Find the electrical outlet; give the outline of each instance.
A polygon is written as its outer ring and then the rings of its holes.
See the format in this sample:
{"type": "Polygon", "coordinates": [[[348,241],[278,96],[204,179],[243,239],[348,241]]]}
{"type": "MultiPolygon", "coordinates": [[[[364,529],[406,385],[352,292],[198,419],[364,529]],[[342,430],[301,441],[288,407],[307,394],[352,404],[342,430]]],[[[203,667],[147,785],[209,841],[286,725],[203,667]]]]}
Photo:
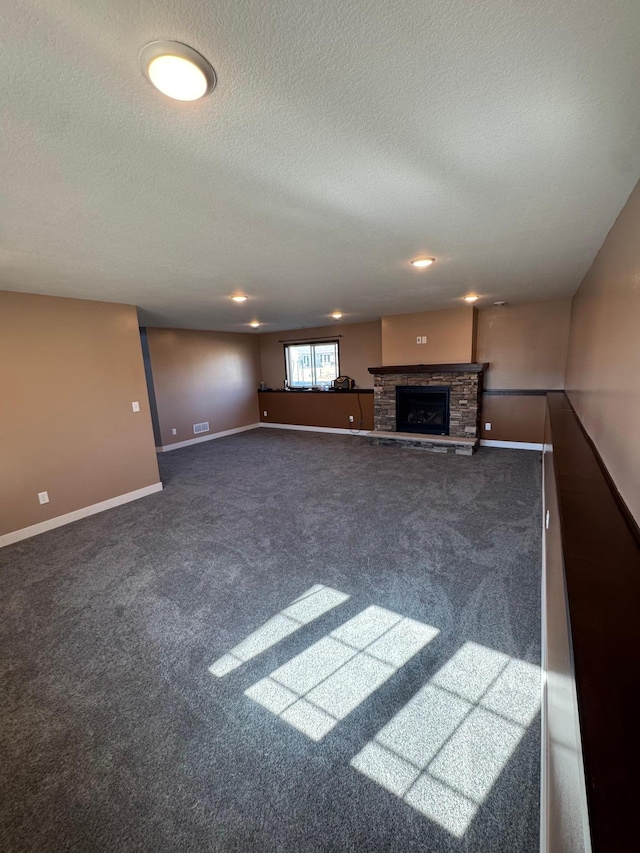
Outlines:
{"type": "Polygon", "coordinates": [[[417,336],[416,342],[419,346],[421,343],[421,336],[417,336]]]}
{"type": "Polygon", "coordinates": [[[43,505],[48,503],[49,502],[49,498],[47,490],[42,492],[38,493],[38,498],[40,505],[43,505]]]}
{"type": "Polygon", "coordinates": [[[354,422],[354,416],[350,415],[349,418],[349,422],[352,423],[354,422]]]}
{"type": "Polygon", "coordinates": [[[422,344],[426,344],[427,342],[427,336],[422,336],[421,341],[422,344]]]}
{"type": "Polygon", "coordinates": [[[132,403],[132,408],[133,412],[139,412],[140,410],[140,406],[139,402],[135,401],[133,402],[132,403]]]}
{"type": "Polygon", "coordinates": [[[492,427],[491,423],[487,422],[486,424],[485,422],[485,431],[491,431],[492,427]]]}
{"type": "Polygon", "coordinates": [[[266,417],[268,416],[268,414],[267,410],[264,410],[263,412],[263,416],[266,417]]]}
{"type": "Polygon", "coordinates": [[[172,435],[177,435],[177,429],[173,428],[172,431],[172,435]]]}

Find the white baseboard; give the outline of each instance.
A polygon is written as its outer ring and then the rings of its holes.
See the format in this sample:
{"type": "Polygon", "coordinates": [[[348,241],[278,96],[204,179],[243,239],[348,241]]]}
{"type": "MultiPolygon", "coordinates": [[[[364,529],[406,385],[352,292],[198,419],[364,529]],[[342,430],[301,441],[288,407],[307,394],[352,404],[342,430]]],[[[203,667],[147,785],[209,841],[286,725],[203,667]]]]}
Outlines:
{"type": "Polygon", "coordinates": [[[364,428],[358,431],[349,429],[324,427],[317,426],[295,425],[278,423],[262,422],[258,425],[261,427],[279,429],[327,433],[358,436],[366,436],[369,431],[364,428]]]}
{"type": "Polygon", "coordinates": [[[227,430],[209,434],[195,438],[179,442],[174,443],[160,447],[156,447],[157,452],[165,452],[212,440],[255,429],[264,424],[258,423],[252,424],[227,430]]]}
{"type": "Polygon", "coordinates": [[[144,497],[162,490],[164,485],[160,482],[109,499],[24,528],[0,536],[0,548],[76,521],[81,519],[144,497]]]}
{"type": "Polygon", "coordinates": [[[542,451],[545,446],[541,443],[536,443],[512,441],[490,440],[480,439],[480,446],[514,449],[542,451]]]}
{"type": "MultiPolygon", "coordinates": [[[[361,436],[366,436],[371,434],[369,430],[364,429],[357,431],[341,428],[336,428],[276,423],[260,422],[259,427],[280,429],[317,432],[361,436]]],[[[511,441],[486,440],[480,440],[480,446],[496,447],[513,449],[534,450],[542,451],[544,446],[542,443],[515,442],[511,441]]]]}
{"type": "Polygon", "coordinates": [[[540,853],[549,853],[549,811],[548,807],[549,795],[549,738],[547,682],[548,657],[547,596],[546,537],[547,533],[546,520],[545,462],[543,457],[542,470],[542,502],[541,525],[542,553],[541,596],[540,602],[541,610],[541,731],[540,754],[540,853]]]}

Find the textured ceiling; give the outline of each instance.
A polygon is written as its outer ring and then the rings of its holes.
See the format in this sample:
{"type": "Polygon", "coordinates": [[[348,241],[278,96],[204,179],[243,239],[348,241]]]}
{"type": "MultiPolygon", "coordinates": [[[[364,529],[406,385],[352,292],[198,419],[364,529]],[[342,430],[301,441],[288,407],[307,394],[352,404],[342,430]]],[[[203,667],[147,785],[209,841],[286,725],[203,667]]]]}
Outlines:
{"type": "Polygon", "coordinates": [[[0,288],[135,303],[144,323],[240,331],[256,316],[267,330],[326,324],[327,313],[340,308],[348,321],[454,305],[470,289],[485,300],[536,300],[573,294],[640,174],[640,2],[634,0],[314,0],[0,0],[1,31],[0,288]],[[189,104],[170,101],[153,89],[138,69],[138,51],[158,37],[185,41],[206,55],[218,73],[218,88],[208,99],[189,104]],[[438,257],[432,269],[417,273],[406,261],[422,253],[438,257]],[[227,298],[235,290],[246,290],[252,301],[238,307],[227,298]]]}

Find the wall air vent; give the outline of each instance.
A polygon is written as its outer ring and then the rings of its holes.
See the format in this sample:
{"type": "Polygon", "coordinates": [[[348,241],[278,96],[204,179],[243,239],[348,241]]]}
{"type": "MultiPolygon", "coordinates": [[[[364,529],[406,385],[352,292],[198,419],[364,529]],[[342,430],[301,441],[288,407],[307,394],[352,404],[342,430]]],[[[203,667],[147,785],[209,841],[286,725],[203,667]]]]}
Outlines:
{"type": "Polygon", "coordinates": [[[194,424],[193,429],[194,434],[199,434],[203,433],[208,432],[210,428],[209,426],[209,422],[202,422],[204,423],[194,424]]]}

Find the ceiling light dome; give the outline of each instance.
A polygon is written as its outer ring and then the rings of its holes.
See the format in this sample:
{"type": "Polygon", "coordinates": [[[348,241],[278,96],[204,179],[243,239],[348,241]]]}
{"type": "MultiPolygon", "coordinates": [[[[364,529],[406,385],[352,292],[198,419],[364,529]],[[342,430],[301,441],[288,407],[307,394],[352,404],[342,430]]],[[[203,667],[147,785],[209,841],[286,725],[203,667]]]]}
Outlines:
{"type": "Polygon", "coordinates": [[[213,67],[201,54],[187,45],[172,41],[155,41],[145,46],[140,53],[140,65],[145,76],[159,91],[171,98],[183,101],[195,101],[214,90],[216,83],[216,76],[213,67]]]}
{"type": "Polygon", "coordinates": [[[429,257],[425,257],[421,258],[417,258],[411,261],[412,265],[417,268],[425,268],[431,265],[435,260],[435,258],[429,257]]]}
{"type": "Polygon", "coordinates": [[[344,315],[340,312],[338,311],[334,312],[331,315],[332,318],[338,320],[342,318],[343,316],[344,315]]]}

